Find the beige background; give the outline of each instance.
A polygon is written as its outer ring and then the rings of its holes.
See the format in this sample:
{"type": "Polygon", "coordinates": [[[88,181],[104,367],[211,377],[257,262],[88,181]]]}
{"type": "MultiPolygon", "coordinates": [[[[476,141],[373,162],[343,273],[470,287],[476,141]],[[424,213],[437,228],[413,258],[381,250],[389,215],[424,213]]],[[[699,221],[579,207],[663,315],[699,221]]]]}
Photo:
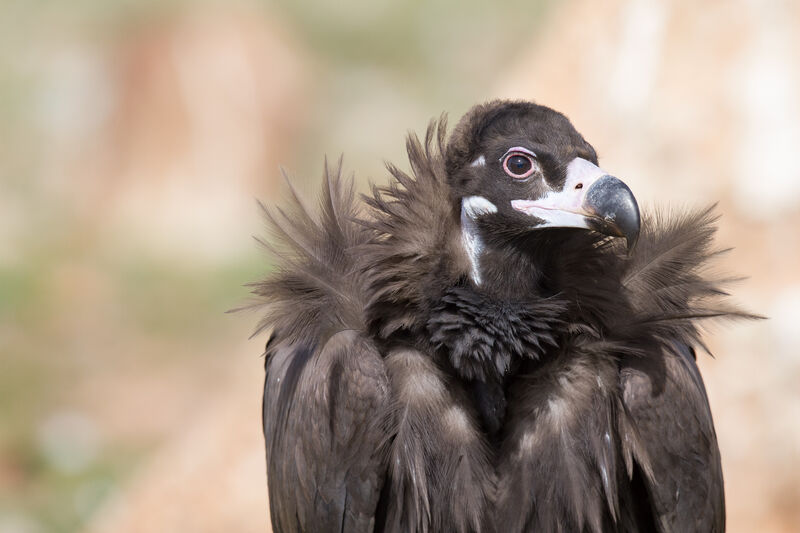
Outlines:
{"type": "Polygon", "coordinates": [[[644,206],[720,204],[720,246],[734,246],[720,267],[750,277],[733,289],[745,307],[770,317],[770,321],[714,325],[707,336],[716,358],[701,358],[723,453],[730,532],[787,532],[800,530],[800,147],[800,5],[796,2],[645,0],[483,3],[446,1],[433,5],[384,0],[364,4],[350,0],[330,6],[310,2],[79,1],[67,5],[11,1],[0,6],[0,358],[0,532],[264,531],[267,527],[265,478],[260,423],[263,338],[246,340],[258,316],[222,314],[247,298],[242,284],[256,278],[269,267],[249,236],[262,230],[253,198],[277,202],[282,188],[276,166],[285,164],[299,188],[313,195],[323,156],[346,152],[345,164],[361,182],[385,179],[384,159],[403,165],[403,136],[446,110],[454,121],[472,104],[495,96],[532,99],[565,112],[599,152],[602,166],[628,182],[644,206]]]}

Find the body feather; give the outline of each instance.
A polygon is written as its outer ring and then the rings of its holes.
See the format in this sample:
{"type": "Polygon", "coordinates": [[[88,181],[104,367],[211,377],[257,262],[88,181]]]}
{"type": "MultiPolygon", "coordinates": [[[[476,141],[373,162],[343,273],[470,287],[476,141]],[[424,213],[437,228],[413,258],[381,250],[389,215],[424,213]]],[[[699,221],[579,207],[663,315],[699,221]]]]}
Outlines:
{"type": "MultiPolygon", "coordinates": [[[[458,207],[449,174],[444,120],[430,125],[424,140],[408,137],[410,175],[390,165],[391,182],[358,201],[351,181],[341,178],[341,165],[326,170],[318,215],[308,212],[294,193],[288,211],[267,211],[277,269],[253,288],[265,314],[256,331],[273,331],[267,350],[264,414],[272,520],[276,531],[640,531],[651,525],[661,531],[724,530],[724,508],[718,450],[704,389],[694,362],[692,346],[702,346],[700,318],[750,317],[729,303],[723,287],[731,280],[710,274],[709,263],[718,253],[712,247],[716,217],[712,208],[694,212],[645,214],[637,247],[630,254],[620,243],[593,232],[553,230],[537,240],[487,258],[486,279],[514,272],[510,290],[475,287],[468,279],[469,263],[461,244],[458,207]]],[[[455,139],[453,151],[462,159],[469,146],[455,139]]]]}

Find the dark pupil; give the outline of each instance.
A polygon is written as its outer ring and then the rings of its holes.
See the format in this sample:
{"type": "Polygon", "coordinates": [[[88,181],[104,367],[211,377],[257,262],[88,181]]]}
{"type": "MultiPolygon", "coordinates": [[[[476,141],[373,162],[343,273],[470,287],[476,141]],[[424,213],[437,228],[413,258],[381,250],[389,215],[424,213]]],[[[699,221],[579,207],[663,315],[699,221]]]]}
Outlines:
{"type": "Polygon", "coordinates": [[[528,171],[531,167],[531,163],[529,159],[523,156],[518,155],[510,157],[507,164],[509,169],[512,173],[521,175],[528,171]]]}

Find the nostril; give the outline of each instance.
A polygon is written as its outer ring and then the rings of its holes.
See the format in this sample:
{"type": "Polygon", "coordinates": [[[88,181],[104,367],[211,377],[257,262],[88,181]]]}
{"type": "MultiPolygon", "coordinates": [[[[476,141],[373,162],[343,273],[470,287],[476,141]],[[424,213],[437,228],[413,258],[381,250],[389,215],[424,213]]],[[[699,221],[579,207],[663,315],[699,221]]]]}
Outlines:
{"type": "Polygon", "coordinates": [[[577,189],[581,189],[583,188],[583,184],[582,183],[578,183],[575,187],[576,191],[577,189]]]}

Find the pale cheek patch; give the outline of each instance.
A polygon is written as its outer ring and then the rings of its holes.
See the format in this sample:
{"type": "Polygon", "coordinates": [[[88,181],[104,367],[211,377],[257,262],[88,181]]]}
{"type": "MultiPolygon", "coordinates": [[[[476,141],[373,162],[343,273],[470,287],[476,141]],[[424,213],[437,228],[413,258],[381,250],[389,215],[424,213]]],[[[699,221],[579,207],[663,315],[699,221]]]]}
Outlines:
{"type": "Polygon", "coordinates": [[[497,207],[489,200],[481,196],[472,196],[462,199],[462,210],[468,217],[474,219],[479,216],[497,212],[497,207]]]}
{"type": "Polygon", "coordinates": [[[472,167],[478,167],[485,166],[486,162],[484,155],[481,155],[473,161],[470,165],[472,167]]]}

